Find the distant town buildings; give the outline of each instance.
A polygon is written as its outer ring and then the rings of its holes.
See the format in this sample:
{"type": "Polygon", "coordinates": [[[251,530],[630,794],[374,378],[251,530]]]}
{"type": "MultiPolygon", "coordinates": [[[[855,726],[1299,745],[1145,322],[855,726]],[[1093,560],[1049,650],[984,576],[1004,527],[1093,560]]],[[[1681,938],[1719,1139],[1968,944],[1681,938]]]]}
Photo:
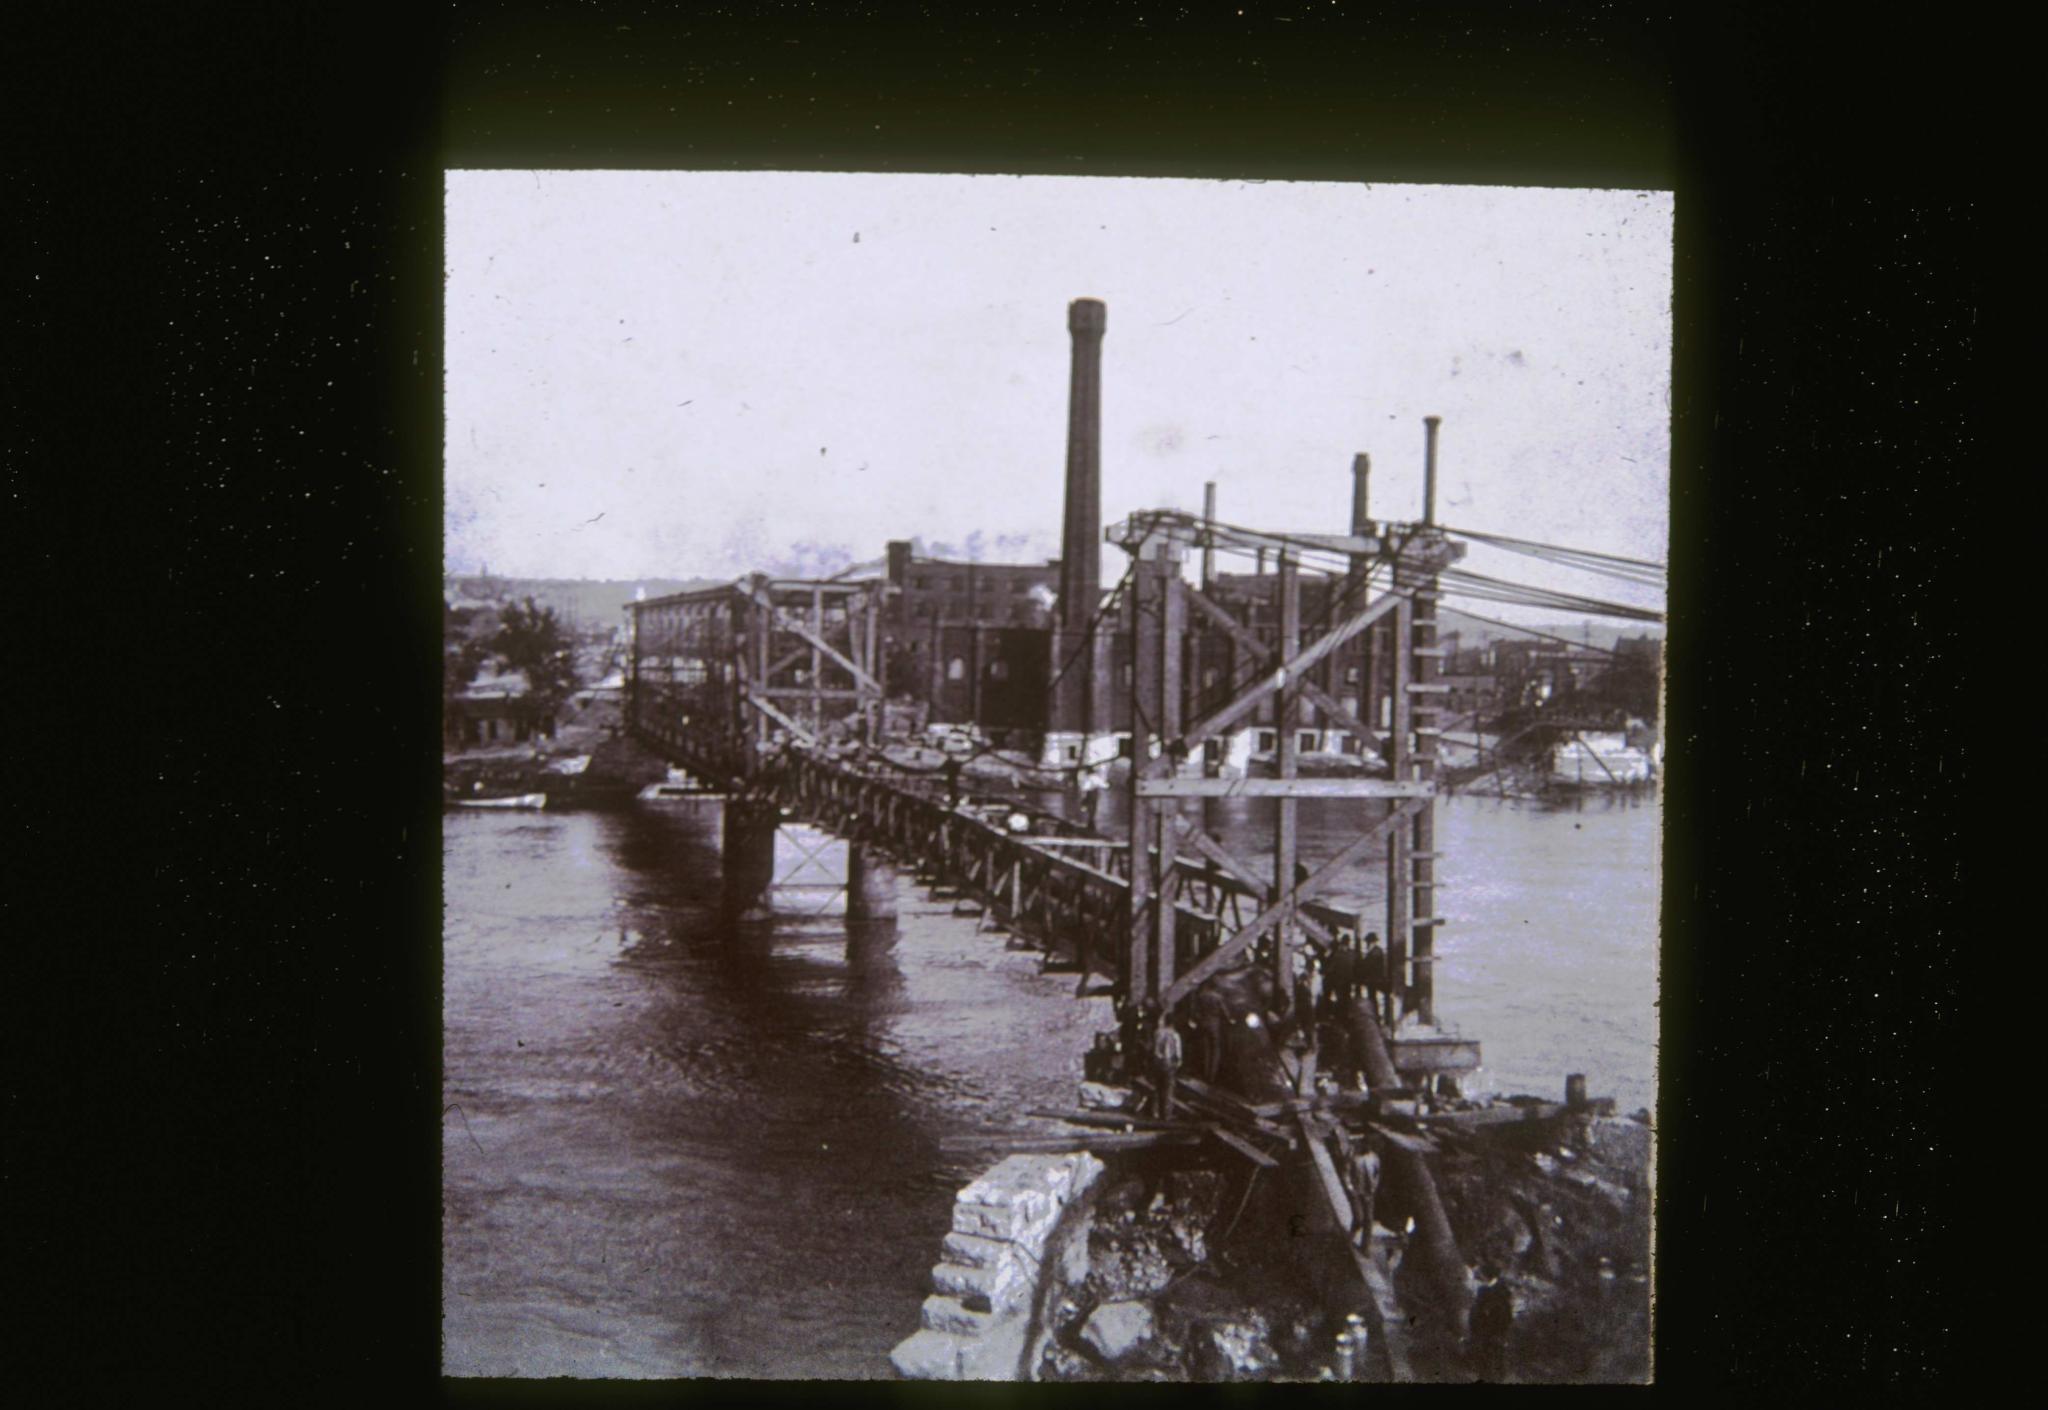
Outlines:
{"type": "MultiPolygon", "coordinates": [[[[1068,307],[1073,357],[1060,559],[1029,563],[992,563],[921,556],[909,539],[888,542],[882,560],[823,579],[779,579],[769,574],[626,602],[636,623],[627,688],[657,692],[679,713],[701,698],[724,710],[741,678],[735,643],[761,621],[780,618],[759,594],[778,589],[818,633],[850,633],[853,611],[868,613],[861,647],[886,698],[879,723],[965,739],[1030,756],[1049,769],[1101,762],[1130,747],[1133,673],[1131,600],[1100,583],[1099,363],[1106,316],[1100,301],[1081,298],[1068,307]]],[[[1463,642],[1454,630],[1440,640],[1451,713],[1444,729],[1486,730],[1514,712],[1576,710],[1614,715],[1623,692],[1602,691],[1616,656],[1591,645],[1523,638],[1463,642]]],[[[1392,729],[1398,655],[1389,621],[1354,636],[1308,669],[1324,703],[1299,700],[1289,727],[1304,766],[1379,767],[1392,729]]],[[[1244,630],[1226,631],[1199,615],[1183,624],[1180,718],[1188,721],[1227,704],[1268,671],[1281,641],[1278,578],[1270,573],[1212,573],[1204,566],[1203,590],[1244,630]]],[[[747,665],[760,714],[793,728],[785,708],[823,710],[825,701],[857,696],[848,658],[824,650],[817,634],[808,644],[747,665]]],[[[1206,743],[1204,764],[1228,772],[1272,756],[1280,745],[1278,701],[1268,694],[1227,733],[1206,743]]],[[[1304,569],[1299,580],[1302,640],[1311,640],[1365,603],[1339,603],[1343,577],[1304,569]]],[[[1354,459],[1350,532],[1365,540],[1380,534],[1366,513],[1368,461],[1354,459]]],[[[1654,643],[1631,648],[1630,669],[1649,680],[1647,709],[1654,711],[1654,643]]],[[[1640,679],[1627,692],[1630,703],[1645,697],[1640,679]]]]}
{"type": "Polygon", "coordinates": [[[533,699],[526,677],[515,672],[481,677],[444,700],[443,722],[445,742],[455,748],[487,747],[496,744],[524,743],[537,738],[552,738],[556,731],[556,716],[533,699]]]}

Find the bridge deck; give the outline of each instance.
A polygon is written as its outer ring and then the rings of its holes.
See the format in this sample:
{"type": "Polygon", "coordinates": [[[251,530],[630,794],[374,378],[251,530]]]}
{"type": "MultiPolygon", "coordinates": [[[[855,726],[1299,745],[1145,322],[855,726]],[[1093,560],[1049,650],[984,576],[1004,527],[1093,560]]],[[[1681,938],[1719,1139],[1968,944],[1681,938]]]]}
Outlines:
{"type": "MultiPolygon", "coordinates": [[[[989,809],[998,816],[984,817],[971,798],[951,807],[944,788],[924,777],[851,763],[798,747],[791,748],[745,783],[748,792],[772,800],[791,816],[855,842],[879,848],[910,868],[976,897],[996,923],[1090,973],[1119,979],[1120,938],[1130,930],[1130,852],[1127,843],[1089,833],[1078,826],[1037,819],[1034,827],[1058,826],[1058,832],[1015,833],[1004,824],[1007,805],[989,809]]],[[[1195,857],[1175,856],[1177,929],[1183,974],[1268,905],[1267,893],[1195,857]]],[[[634,731],[643,742],[693,772],[710,762],[682,737],[666,737],[643,727],[634,731]]],[[[1360,915],[1310,900],[1300,910],[1330,934],[1360,936],[1360,915]]]]}

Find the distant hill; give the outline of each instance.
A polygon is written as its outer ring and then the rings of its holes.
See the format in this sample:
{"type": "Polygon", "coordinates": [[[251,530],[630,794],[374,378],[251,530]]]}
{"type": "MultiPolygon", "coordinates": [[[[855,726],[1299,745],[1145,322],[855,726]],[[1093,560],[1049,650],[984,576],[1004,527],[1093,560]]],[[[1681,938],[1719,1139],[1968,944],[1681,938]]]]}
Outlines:
{"type": "Polygon", "coordinates": [[[570,628],[581,631],[624,626],[624,607],[639,595],[652,598],[723,584],[729,579],[705,578],[677,579],[655,578],[626,580],[538,579],[462,574],[445,579],[444,592],[446,599],[503,603],[519,602],[530,596],[541,606],[552,608],[570,628]]]}
{"type": "MultiPolygon", "coordinates": [[[[1582,619],[1577,621],[1531,624],[1531,630],[1575,644],[1584,644],[1612,651],[1618,639],[1648,636],[1662,640],[1665,634],[1664,627],[1656,623],[1582,619]]],[[[1462,648],[1477,648],[1500,640],[1527,639],[1528,633],[1511,631],[1469,618],[1446,604],[1439,611],[1442,632],[1456,632],[1462,648]]]]}

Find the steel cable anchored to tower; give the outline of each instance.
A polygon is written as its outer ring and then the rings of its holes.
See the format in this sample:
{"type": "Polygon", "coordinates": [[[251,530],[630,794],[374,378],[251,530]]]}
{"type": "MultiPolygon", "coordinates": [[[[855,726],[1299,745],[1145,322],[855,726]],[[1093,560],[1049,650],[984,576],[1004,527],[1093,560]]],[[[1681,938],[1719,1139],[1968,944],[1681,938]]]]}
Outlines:
{"type": "Polygon", "coordinates": [[[1607,617],[1662,624],[1665,615],[1659,611],[1558,590],[1536,587],[1459,569],[1444,569],[1441,574],[1445,596],[1567,611],[1582,615],[1607,617]]]}
{"type": "Polygon", "coordinates": [[[1589,550],[1572,548],[1449,526],[1445,526],[1443,531],[1451,535],[1519,550],[1527,550],[1541,554],[1564,555],[1616,565],[1653,570],[1660,575],[1667,571],[1664,564],[1650,560],[1637,559],[1589,550]]]}

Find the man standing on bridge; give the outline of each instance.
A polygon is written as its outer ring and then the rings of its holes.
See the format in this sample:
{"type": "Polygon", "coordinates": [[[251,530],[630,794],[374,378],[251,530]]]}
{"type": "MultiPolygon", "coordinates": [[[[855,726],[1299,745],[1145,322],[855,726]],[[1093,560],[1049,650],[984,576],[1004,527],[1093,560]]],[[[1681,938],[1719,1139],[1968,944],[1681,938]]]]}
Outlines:
{"type": "Polygon", "coordinates": [[[1354,1137],[1339,1120],[1331,1125],[1331,1139],[1337,1149],[1335,1165],[1352,1213],[1352,1238],[1355,1246],[1370,1250],[1376,1194],[1380,1176],[1380,1158],[1371,1145],[1370,1137],[1354,1137]]]}
{"type": "Polygon", "coordinates": [[[1469,1344],[1472,1367],[1481,1381],[1498,1384],[1506,1381],[1506,1357],[1514,1313],[1511,1293],[1496,1267],[1489,1262],[1481,1265],[1477,1272],[1479,1287],[1469,1314],[1469,1344]]]}
{"type": "Polygon", "coordinates": [[[1388,958],[1376,932],[1368,932],[1365,949],[1359,964],[1358,980],[1369,996],[1376,1016],[1383,1025],[1391,1027],[1393,1020],[1388,1001],[1389,979],[1388,958]]]}
{"type": "Polygon", "coordinates": [[[1360,1248],[1370,1250],[1372,1229],[1374,1224],[1376,1195],[1381,1173],[1381,1159],[1368,1138],[1359,1142],[1352,1168],[1351,1188],[1355,1223],[1355,1241],[1360,1248]]]}
{"type": "Polygon", "coordinates": [[[1330,955],[1327,969],[1325,989],[1333,1015],[1341,1020],[1355,991],[1357,980],[1357,952],[1355,942],[1349,932],[1339,935],[1336,946],[1330,955]]]}
{"type": "Polygon", "coordinates": [[[1077,787],[1085,826],[1091,832],[1095,831],[1101,798],[1108,786],[1094,765],[1083,764],[1077,778],[1077,787]]]}
{"type": "Polygon", "coordinates": [[[1175,1103],[1175,1084],[1184,1057],[1181,1035],[1169,1019],[1154,1013],[1150,1020],[1155,1029],[1153,1040],[1157,1108],[1155,1114],[1161,1118],[1171,1118],[1175,1103]]]}

